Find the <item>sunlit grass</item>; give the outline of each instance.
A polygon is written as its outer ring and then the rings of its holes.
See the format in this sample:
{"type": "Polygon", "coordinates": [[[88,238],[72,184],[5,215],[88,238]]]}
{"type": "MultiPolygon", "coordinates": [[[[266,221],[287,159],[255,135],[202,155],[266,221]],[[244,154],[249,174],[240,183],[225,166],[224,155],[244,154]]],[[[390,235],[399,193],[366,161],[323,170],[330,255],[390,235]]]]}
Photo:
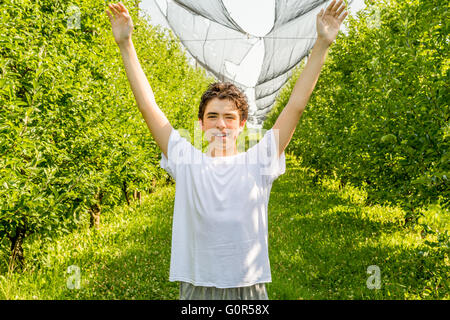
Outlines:
{"type": "MultiPolygon", "coordinates": [[[[314,171],[301,166],[300,160],[287,156],[287,172],[274,183],[269,204],[269,251],[272,273],[272,283],[267,285],[270,299],[449,299],[448,272],[449,268],[448,251],[440,249],[434,250],[424,245],[424,240],[435,241],[437,236],[432,234],[422,235],[420,227],[404,227],[404,213],[398,206],[366,205],[367,195],[362,187],[346,186],[340,187],[337,180],[329,178],[314,182],[314,171]],[[373,264],[380,268],[381,289],[369,289],[366,283],[370,275],[366,269],[373,264]]],[[[169,273],[173,204],[175,190],[174,185],[169,185],[143,198],[142,206],[133,205],[118,207],[112,212],[104,211],[99,231],[87,227],[50,242],[37,238],[29,238],[24,248],[28,262],[23,273],[3,273],[0,277],[0,299],[178,299],[178,284],[168,281],[169,273]],[[67,283],[72,275],[67,273],[67,268],[73,264],[80,268],[81,289],[69,289],[67,283]]],[[[421,209],[425,216],[421,219],[440,232],[448,229],[448,219],[439,205],[421,209]]]]}
{"type": "Polygon", "coordinates": [[[29,256],[39,256],[39,268],[28,265],[24,272],[3,275],[0,284],[0,298],[5,299],[176,299],[178,294],[177,286],[167,280],[169,272],[171,228],[174,190],[173,186],[168,186],[145,198],[141,207],[135,206],[118,208],[113,212],[105,213],[99,230],[84,229],[67,235],[45,246],[41,253],[37,254],[39,239],[24,248],[29,256]],[[71,264],[80,267],[81,289],[68,289],[67,282],[71,275],[67,273],[67,269],[71,264]]]}
{"type": "MultiPolygon", "coordinates": [[[[363,189],[348,185],[341,188],[337,180],[329,178],[313,184],[314,171],[301,167],[300,160],[289,157],[286,174],[274,183],[269,208],[269,242],[273,281],[269,286],[269,294],[272,299],[449,299],[448,272],[449,268],[448,251],[443,258],[438,256],[446,250],[432,250],[423,244],[426,239],[435,240],[435,238],[421,237],[420,228],[404,228],[404,211],[396,206],[366,205],[367,194],[363,189]],[[366,282],[371,274],[367,274],[367,268],[372,265],[376,265],[380,268],[381,278],[381,289],[369,289],[366,282]]],[[[430,223],[434,217],[433,228],[437,228],[441,231],[448,227],[443,217],[444,211],[437,207],[422,209],[430,223]]]]}

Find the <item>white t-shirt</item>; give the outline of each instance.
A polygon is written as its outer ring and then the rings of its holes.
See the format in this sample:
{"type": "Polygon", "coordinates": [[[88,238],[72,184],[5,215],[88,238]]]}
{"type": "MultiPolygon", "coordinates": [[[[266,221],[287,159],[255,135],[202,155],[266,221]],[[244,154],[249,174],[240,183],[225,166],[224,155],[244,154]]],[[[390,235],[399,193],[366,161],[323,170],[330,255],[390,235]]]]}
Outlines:
{"type": "Polygon", "coordinates": [[[177,130],[173,129],[168,142],[168,160],[162,152],[160,164],[176,181],[176,187],[172,233],[172,247],[169,280],[188,282],[198,286],[211,286],[219,288],[225,288],[249,286],[258,283],[271,282],[271,276],[268,252],[268,202],[273,181],[285,171],[285,157],[284,152],[278,158],[274,130],[268,130],[260,141],[244,153],[225,157],[209,157],[181,136],[177,130]]]}

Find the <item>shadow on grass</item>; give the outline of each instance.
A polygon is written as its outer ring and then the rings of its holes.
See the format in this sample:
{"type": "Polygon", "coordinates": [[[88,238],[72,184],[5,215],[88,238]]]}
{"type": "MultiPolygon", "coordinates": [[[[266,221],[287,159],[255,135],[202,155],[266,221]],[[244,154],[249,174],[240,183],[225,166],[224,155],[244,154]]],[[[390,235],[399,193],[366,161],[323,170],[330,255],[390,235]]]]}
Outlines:
{"type": "Polygon", "coordinates": [[[95,232],[92,236],[93,243],[89,249],[66,263],[79,266],[81,273],[81,289],[66,289],[59,291],[55,299],[81,299],[92,300],[96,299],[145,300],[155,300],[178,299],[178,283],[169,282],[169,274],[173,201],[168,195],[166,199],[149,199],[150,203],[138,209],[124,227],[115,226],[110,230],[102,230],[95,232]]]}
{"type": "MultiPolygon", "coordinates": [[[[424,257],[414,241],[417,235],[410,231],[400,227],[396,220],[384,212],[385,219],[375,219],[362,214],[364,201],[350,201],[347,194],[343,197],[343,190],[335,190],[313,181],[314,174],[294,163],[288,161],[286,174],[274,183],[269,204],[269,252],[272,270],[273,282],[268,285],[269,298],[274,299],[400,299],[422,297],[433,299],[448,295],[448,287],[445,283],[446,266],[443,259],[424,257]],[[380,268],[381,289],[369,289],[366,282],[373,283],[372,273],[367,273],[367,268],[373,264],[380,268]],[[424,290],[429,290],[427,294],[423,296],[424,290]]],[[[379,212],[387,209],[380,207],[379,212]]]]}
{"type": "MultiPolygon", "coordinates": [[[[287,163],[287,172],[274,183],[269,204],[269,251],[273,282],[267,285],[270,299],[374,299],[437,298],[448,297],[449,288],[445,281],[448,276],[448,267],[430,251],[426,257],[414,241],[415,234],[400,227],[396,221],[385,208],[378,208],[384,219],[376,219],[377,211],[371,217],[362,213],[366,208],[357,194],[349,196],[342,190],[337,190],[312,181],[314,174],[295,163],[287,163]],[[370,264],[380,267],[381,289],[368,289],[366,282],[371,275],[366,272],[370,264]]],[[[142,207],[136,210],[123,209],[104,219],[104,223],[98,232],[70,236],[54,245],[50,255],[52,263],[42,262],[43,268],[28,275],[28,279],[17,279],[8,289],[7,297],[13,297],[23,284],[28,285],[21,296],[30,297],[34,294],[43,299],[178,299],[178,283],[168,282],[169,274],[174,187],[149,196],[142,207]],[[71,264],[80,267],[81,289],[67,289],[67,281],[70,276],[66,270],[71,264]]]]}

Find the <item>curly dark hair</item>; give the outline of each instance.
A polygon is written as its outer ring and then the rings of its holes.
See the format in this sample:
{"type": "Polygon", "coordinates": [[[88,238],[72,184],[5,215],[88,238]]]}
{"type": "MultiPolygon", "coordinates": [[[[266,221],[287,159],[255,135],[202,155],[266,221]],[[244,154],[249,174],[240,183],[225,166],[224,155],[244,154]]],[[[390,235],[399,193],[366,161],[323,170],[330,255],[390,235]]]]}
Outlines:
{"type": "Polygon", "coordinates": [[[228,99],[234,102],[236,108],[239,112],[240,116],[240,121],[247,120],[248,116],[248,101],[246,95],[238,88],[233,84],[229,82],[216,82],[209,85],[208,89],[202,95],[199,107],[198,118],[203,120],[204,113],[206,109],[208,102],[214,98],[224,99],[228,99]]]}

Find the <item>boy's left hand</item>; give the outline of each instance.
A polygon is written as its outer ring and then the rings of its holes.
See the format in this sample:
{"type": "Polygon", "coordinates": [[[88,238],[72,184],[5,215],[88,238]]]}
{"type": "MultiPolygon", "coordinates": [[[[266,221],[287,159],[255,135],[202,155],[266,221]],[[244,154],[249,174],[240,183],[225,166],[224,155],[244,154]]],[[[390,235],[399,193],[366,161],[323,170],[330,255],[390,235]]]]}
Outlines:
{"type": "Polygon", "coordinates": [[[317,28],[317,40],[324,42],[327,46],[331,45],[336,38],[340,28],[340,26],[343,21],[348,14],[348,10],[343,13],[346,7],[345,3],[341,0],[337,1],[333,0],[324,12],[323,8],[317,16],[316,24],[317,28]]]}

